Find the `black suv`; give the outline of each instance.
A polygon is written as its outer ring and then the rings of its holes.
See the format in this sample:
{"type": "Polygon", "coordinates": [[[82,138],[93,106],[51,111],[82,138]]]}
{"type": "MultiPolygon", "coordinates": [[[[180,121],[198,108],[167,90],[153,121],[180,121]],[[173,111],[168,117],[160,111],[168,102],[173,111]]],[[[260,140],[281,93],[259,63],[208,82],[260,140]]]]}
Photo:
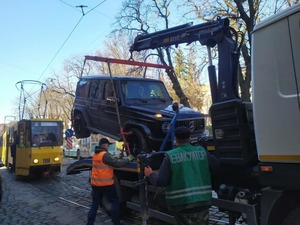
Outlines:
{"type": "MultiPolygon", "coordinates": [[[[145,152],[158,151],[170,127],[171,121],[175,113],[172,109],[172,99],[162,81],[153,79],[124,76],[113,76],[99,75],[97,76],[84,76],[78,81],[72,115],[72,124],[77,138],[83,138],[87,137],[92,133],[98,133],[107,136],[116,140],[120,140],[120,128],[122,127],[124,132],[132,133],[125,137],[135,155],[140,152],[145,152]]],[[[191,130],[192,142],[196,143],[202,136],[205,128],[205,120],[203,115],[187,107],[183,107],[179,111],[178,117],[175,126],[186,126],[191,130]]],[[[171,149],[171,139],[167,142],[166,149],[171,149]]]]}

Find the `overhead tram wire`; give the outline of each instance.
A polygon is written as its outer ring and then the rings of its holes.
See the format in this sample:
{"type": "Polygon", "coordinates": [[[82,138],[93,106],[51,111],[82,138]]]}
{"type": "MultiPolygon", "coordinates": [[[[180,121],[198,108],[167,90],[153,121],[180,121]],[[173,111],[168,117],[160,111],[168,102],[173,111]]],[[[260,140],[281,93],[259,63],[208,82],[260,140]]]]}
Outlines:
{"type": "Polygon", "coordinates": [[[66,5],[71,6],[69,7],[73,8],[77,11],[79,10],[76,9],[77,8],[72,5],[62,0],[58,0],[61,2],[65,4],[66,5]]]}
{"type": "Polygon", "coordinates": [[[69,39],[72,34],[75,30],[83,18],[84,15],[82,15],[82,16],[77,23],[71,32],[63,43],[54,56],[48,64],[42,73],[38,78],[39,81],[41,78],[50,66],[63,47],[69,39]]]}
{"type": "Polygon", "coordinates": [[[107,1],[108,0],[104,0],[90,10],[86,13],[84,14],[86,15],[97,8],[98,7],[107,1]]]}
{"type": "MultiPolygon", "coordinates": [[[[78,6],[81,7],[82,11],[82,16],[77,23],[66,39],[58,50],[54,56],[48,64],[44,70],[38,78],[38,80],[40,80],[50,66],[57,56],[63,47],[69,39],[72,34],[78,26],[81,21],[85,15],[86,15],[101,5],[108,0],[104,0],[90,10],[88,12],[84,13],[83,8],[85,6],[78,6]]],[[[64,1],[61,2],[65,3],[64,1]]]]}

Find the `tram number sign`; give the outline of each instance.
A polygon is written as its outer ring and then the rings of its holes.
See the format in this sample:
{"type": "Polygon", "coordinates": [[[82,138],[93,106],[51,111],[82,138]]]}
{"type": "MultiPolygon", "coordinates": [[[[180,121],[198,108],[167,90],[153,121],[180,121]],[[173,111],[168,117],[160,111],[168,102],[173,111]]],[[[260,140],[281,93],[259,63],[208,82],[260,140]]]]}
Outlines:
{"type": "Polygon", "coordinates": [[[45,158],[47,159],[43,159],[43,163],[50,163],[50,158],[45,158]]]}

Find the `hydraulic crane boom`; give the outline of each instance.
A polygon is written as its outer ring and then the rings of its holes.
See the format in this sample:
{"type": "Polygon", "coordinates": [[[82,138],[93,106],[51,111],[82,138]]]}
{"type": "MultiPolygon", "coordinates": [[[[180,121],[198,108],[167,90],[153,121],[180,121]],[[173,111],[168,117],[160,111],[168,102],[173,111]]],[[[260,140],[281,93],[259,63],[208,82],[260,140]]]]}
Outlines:
{"type": "Polygon", "coordinates": [[[130,48],[131,52],[170,46],[173,45],[177,46],[183,43],[189,44],[198,41],[203,45],[207,46],[209,62],[208,70],[210,82],[212,98],[213,103],[239,98],[238,96],[237,73],[237,61],[238,63],[237,45],[232,36],[233,29],[230,28],[229,23],[229,19],[227,18],[221,19],[219,18],[215,21],[208,22],[192,26],[191,23],[156,32],[150,34],[138,35],[134,41],[130,48]],[[219,59],[218,66],[218,76],[217,78],[215,66],[212,63],[211,50],[216,44],[218,47],[218,55],[219,59]]]}

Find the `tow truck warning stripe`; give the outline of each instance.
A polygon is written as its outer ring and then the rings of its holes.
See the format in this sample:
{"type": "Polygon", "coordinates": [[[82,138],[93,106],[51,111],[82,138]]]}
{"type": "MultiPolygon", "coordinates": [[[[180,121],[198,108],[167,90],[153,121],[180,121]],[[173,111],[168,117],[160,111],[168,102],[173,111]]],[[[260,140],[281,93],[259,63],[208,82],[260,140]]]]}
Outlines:
{"type": "Polygon", "coordinates": [[[295,162],[300,161],[300,155],[259,155],[259,159],[262,161],[286,161],[295,162]]]}

